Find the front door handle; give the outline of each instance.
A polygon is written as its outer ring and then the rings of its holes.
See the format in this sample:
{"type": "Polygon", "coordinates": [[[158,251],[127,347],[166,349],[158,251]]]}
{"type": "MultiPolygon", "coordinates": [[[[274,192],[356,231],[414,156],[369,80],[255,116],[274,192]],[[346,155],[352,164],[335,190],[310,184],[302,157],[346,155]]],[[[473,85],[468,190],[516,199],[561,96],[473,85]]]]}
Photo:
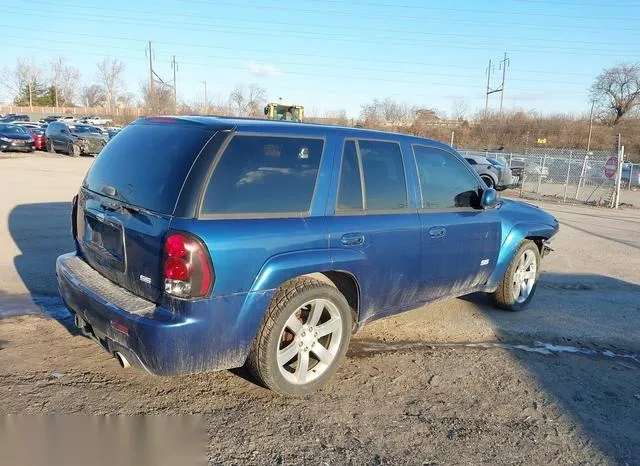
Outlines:
{"type": "Polygon", "coordinates": [[[341,243],[346,246],[355,246],[363,244],[365,239],[364,235],[359,233],[351,233],[347,234],[344,234],[341,239],[341,243]]]}
{"type": "Polygon", "coordinates": [[[440,238],[445,236],[446,234],[446,228],[442,227],[434,227],[430,229],[429,230],[429,236],[432,238],[440,238]]]}

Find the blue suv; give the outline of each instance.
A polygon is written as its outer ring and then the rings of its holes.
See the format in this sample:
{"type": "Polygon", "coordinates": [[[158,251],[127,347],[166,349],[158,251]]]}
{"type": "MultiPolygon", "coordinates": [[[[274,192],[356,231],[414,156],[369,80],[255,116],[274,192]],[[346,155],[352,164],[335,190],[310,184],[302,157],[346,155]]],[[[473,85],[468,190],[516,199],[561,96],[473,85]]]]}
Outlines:
{"type": "Polygon", "coordinates": [[[352,334],[368,322],[439,300],[480,291],[489,293],[499,307],[519,311],[533,298],[548,240],[559,230],[556,218],[531,205],[498,198],[454,149],[436,141],[399,134],[307,124],[207,117],[150,117],[137,120],[112,139],[91,166],[72,205],[72,231],[77,251],[58,257],[56,269],[61,295],[82,331],[97,341],[125,367],[135,366],[156,375],[174,375],[247,366],[261,384],[279,392],[297,395],[307,394],[328,381],[345,354],[352,334]]]}

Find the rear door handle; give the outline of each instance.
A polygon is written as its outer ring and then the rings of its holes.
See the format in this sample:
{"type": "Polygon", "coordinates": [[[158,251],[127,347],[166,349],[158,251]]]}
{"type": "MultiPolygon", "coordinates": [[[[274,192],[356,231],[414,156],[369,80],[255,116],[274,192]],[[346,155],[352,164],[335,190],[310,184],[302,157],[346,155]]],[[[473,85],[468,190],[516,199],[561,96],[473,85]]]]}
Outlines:
{"type": "Polygon", "coordinates": [[[344,234],[341,239],[341,243],[346,246],[355,246],[363,244],[365,239],[364,235],[359,233],[351,233],[347,234],[344,234]]]}
{"type": "Polygon", "coordinates": [[[429,236],[433,238],[440,238],[445,236],[446,234],[446,228],[442,227],[434,227],[430,229],[429,230],[429,236]]]}

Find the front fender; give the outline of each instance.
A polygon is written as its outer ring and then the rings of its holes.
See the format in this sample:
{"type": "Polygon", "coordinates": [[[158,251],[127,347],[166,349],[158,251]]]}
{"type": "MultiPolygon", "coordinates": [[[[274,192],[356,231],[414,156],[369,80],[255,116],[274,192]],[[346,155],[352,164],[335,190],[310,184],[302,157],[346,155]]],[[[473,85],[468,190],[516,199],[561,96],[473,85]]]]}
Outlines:
{"type": "Polygon", "coordinates": [[[502,243],[495,268],[486,285],[488,289],[494,289],[498,287],[518,248],[525,238],[541,238],[550,239],[558,230],[558,226],[549,225],[541,223],[526,223],[524,222],[515,224],[506,236],[502,243]]]}

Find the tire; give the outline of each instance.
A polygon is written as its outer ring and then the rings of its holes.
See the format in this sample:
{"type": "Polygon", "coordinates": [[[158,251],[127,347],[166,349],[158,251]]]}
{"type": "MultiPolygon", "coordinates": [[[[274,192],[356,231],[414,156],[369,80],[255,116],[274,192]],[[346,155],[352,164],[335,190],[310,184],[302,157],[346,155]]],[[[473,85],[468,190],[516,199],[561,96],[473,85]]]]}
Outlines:
{"type": "Polygon", "coordinates": [[[48,139],[46,143],[46,148],[47,152],[51,153],[55,153],[55,148],[54,150],[53,142],[52,141],[48,139]]]}
{"type": "Polygon", "coordinates": [[[496,183],[495,182],[492,177],[486,175],[482,175],[481,178],[484,181],[488,188],[495,188],[496,183]]]}
{"type": "Polygon", "coordinates": [[[518,311],[523,309],[529,304],[535,293],[538,283],[540,271],[540,253],[537,245],[532,240],[525,240],[519,246],[497,290],[489,295],[494,303],[500,308],[511,311],[518,311]],[[522,274],[526,274],[530,278],[526,278],[522,274]],[[521,270],[525,267],[524,271],[521,270]]]}
{"type": "Polygon", "coordinates": [[[352,318],[351,309],[343,295],[335,288],[330,285],[308,277],[301,277],[285,283],[274,295],[257,336],[252,346],[246,366],[255,378],[266,387],[280,394],[298,396],[306,395],[320,388],[336,371],[347,350],[352,330],[352,318]],[[321,329],[328,334],[319,335],[321,329]],[[301,370],[306,363],[307,371],[301,370]]]}
{"type": "Polygon", "coordinates": [[[81,153],[80,147],[72,143],[70,143],[70,145],[68,149],[68,154],[73,157],[78,157],[82,154],[81,153]]]}

